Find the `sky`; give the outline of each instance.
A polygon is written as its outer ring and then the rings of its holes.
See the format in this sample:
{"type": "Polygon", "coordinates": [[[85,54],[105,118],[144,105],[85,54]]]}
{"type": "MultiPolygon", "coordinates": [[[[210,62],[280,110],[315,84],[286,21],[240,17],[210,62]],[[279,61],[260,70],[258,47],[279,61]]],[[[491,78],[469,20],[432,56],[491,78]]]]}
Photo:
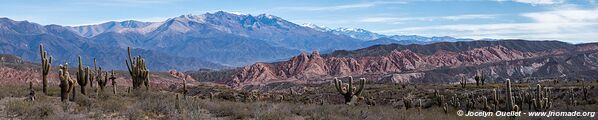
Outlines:
{"type": "Polygon", "coordinates": [[[142,21],[163,21],[169,18],[188,14],[199,15],[208,12],[222,11],[256,15],[263,13],[277,16],[297,24],[309,23],[334,28],[342,27],[347,28],[360,28],[379,33],[389,35],[449,36],[463,38],[482,39],[486,38],[503,39],[558,40],[574,43],[598,42],[598,0],[574,0],[570,1],[560,0],[468,0],[464,1],[436,0],[432,1],[418,0],[372,0],[368,1],[358,0],[221,0],[25,0],[3,0],[0,5],[0,17],[5,17],[15,20],[25,20],[45,25],[54,24],[71,26],[97,24],[109,21],[137,20],[142,21]]]}

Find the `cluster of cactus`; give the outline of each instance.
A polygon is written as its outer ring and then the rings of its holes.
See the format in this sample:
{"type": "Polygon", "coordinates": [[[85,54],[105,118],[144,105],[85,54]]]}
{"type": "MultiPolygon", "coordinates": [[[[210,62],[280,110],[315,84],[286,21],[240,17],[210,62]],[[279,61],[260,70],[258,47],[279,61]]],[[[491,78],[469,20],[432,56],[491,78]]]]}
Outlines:
{"type": "Polygon", "coordinates": [[[52,58],[50,55],[49,59],[47,54],[48,54],[44,49],[43,45],[41,43],[40,46],[40,53],[41,59],[42,77],[42,89],[43,93],[47,95],[48,94],[47,89],[48,82],[47,79],[47,74],[48,76],[50,69],[51,71],[52,58]]]}
{"type": "Polygon", "coordinates": [[[484,85],[485,84],[485,80],[484,73],[482,70],[481,73],[479,71],[474,78],[476,81],[476,86],[479,86],[481,81],[481,85],[484,85]]]}
{"type": "Polygon", "coordinates": [[[79,61],[78,69],[76,73],[77,77],[77,82],[79,85],[81,89],[81,93],[84,95],[86,95],[85,87],[87,84],[89,80],[92,76],[91,75],[91,71],[90,73],[89,67],[84,68],[82,64],[82,60],[80,55],[78,59],[79,61]]]}
{"type": "Polygon", "coordinates": [[[436,100],[438,106],[441,107],[442,107],[444,100],[445,96],[444,98],[444,95],[440,95],[437,89],[436,91],[435,89],[434,93],[434,97],[436,100]]]}
{"type": "Polygon", "coordinates": [[[460,82],[460,86],[461,84],[462,88],[465,88],[467,83],[467,81],[464,76],[462,76],[460,82]]]}
{"type": "MultiPolygon", "coordinates": [[[[531,100],[535,97],[533,95],[527,92],[522,95],[522,99],[523,103],[524,103],[528,105],[528,110],[530,110],[530,112],[533,108],[534,101],[531,100]]],[[[530,89],[532,88],[528,89],[528,90],[532,90],[530,89]]]]}
{"type": "Polygon", "coordinates": [[[488,104],[488,100],[487,97],[483,96],[482,99],[484,104],[483,105],[483,110],[486,111],[492,111],[493,110],[491,106],[491,105],[488,104]]]}
{"type": "MultiPolygon", "coordinates": [[[[103,80],[101,77],[100,78],[96,80],[100,89],[101,92],[103,92],[105,87],[107,84],[109,79],[107,70],[105,73],[104,71],[104,76],[103,80]]],[[[100,69],[99,76],[101,76],[102,76],[101,67],[100,69]]]]}
{"type": "MultiPolygon", "coordinates": [[[[96,61],[95,57],[93,61],[94,67],[94,71],[90,72],[89,81],[90,87],[93,88],[93,85],[94,81],[98,81],[97,82],[101,92],[103,92],[107,82],[107,73],[106,71],[104,78],[102,75],[103,72],[101,67],[99,67],[96,65],[96,61]],[[105,79],[102,79],[103,78],[105,79]]],[[[94,89],[97,95],[98,94],[97,89],[94,89]]]]}
{"type": "Polygon", "coordinates": [[[460,99],[458,98],[456,94],[454,95],[453,95],[449,103],[451,103],[452,106],[456,108],[460,108],[461,106],[460,99]]]}
{"type": "Polygon", "coordinates": [[[493,107],[493,111],[495,112],[498,111],[499,99],[497,92],[497,90],[495,89],[493,89],[493,102],[494,102],[492,106],[493,107]]]}
{"type": "Polygon", "coordinates": [[[141,87],[143,84],[146,88],[146,90],[149,90],[149,71],[146,66],[144,58],[143,58],[140,56],[135,57],[131,57],[131,51],[129,47],[128,50],[128,60],[125,60],[130,76],[131,74],[132,80],[133,89],[137,89],[141,87]]]}
{"type": "Polygon", "coordinates": [[[355,100],[357,95],[358,97],[361,93],[364,87],[365,82],[365,78],[361,78],[359,82],[359,86],[358,87],[354,87],[353,84],[353,77],[349,76],[349,82],[344,84],[343,85],[342,81],[337,78],[335,78],[335,87],[340,94],[344,97],[346,105],[347,104],[353,104],[354,98],[355,100]]]}
{"type": "MultiPolygon", "coordinates": [[[[116,94],[116,84],[114,80],[114,71],[109,79],[106,71],[104,76],[102,76],[102,71],[101,67],[96,67],[96,60],[94,57],[94,70],[92,70],[88,67],[84,68],[81,56],[79,56],[78,59],[79,63],[78,68],[76,72],[76,81],[70,78],[70,75],[68,71],[68,63],[64,65],[60,65],[59,75],[60,77],[61,99],[63,101],[68,98],[68,93],[72,93],[71,100],[74,100],[76,93],[74,87],[77,83],[80,87],[82,94],[86,95],[87,93],[85,88],[88,84],[92,89],[94,81],[97,81],[99,86],[102,92],[108,81],[108,79],[113,80],[113,90],[116,94]]],[[[42,81],[43,85],[42,87],[44,94],[47,94],[47,76],[51,68],[52,60],[52,56],[48,57],[48,53],[44,50],[44,46],[41,44],[39,45],[40,51],[41,60],[42,76],[42,81]]],[[[145,65],[142,61],[141,64],[145,65]]]]}
{"type": "Polygon", "coordinates": [[[68,98],[68,93],[72,91],[74,91],[75,81],[70,78],[70,75],[68,71],[68,64],[63,65],[65,66],[61,65],[60,64],[59,76],[60,80],[60,84],[59,85],[61,89],[61,101],[65,102],[64,101],[68,98]]]}
{"type": "Polygon", "coordinates": [[[552,101],[549,95],[550,95],[550,91],[549,89],[544,87],[544,88],[539,84],[537,84],[536,93],[536,94],[533,99],[531,99],[533,106],[536,111],[544,111],[551,108],[552,104],[552,101]],[[544,91],[541,90],[544,89],[544,91]]]}
{"type": "Polygon", "coordinates": [[[577,105],[576,94],[575,96],[575,91],[572,87],[570,90],[570,94],[571,93],[569,97],[570,97],[569,100],[568,104],[570,105],[566,107],[572,106],[576,106],[577,105]]]}
{"type": "Polygon", "coordinates": [[[435,90],[434,95],[435,99],[436,97],[437,103],[440,106],[438,107],[442,107],[445,113],[448,113],[448,103],[445,102],[445,97],[444,95],[440,95],[438,91],[439,90],[435,90]]]}
{"type": "Polygon", "coordinates": [[[466,104],[465,105],[466,111],[469,111],[475,109],[476,103],[475,98],[473,94],[466,94],[465,96],[465,100],[466,104]]]}

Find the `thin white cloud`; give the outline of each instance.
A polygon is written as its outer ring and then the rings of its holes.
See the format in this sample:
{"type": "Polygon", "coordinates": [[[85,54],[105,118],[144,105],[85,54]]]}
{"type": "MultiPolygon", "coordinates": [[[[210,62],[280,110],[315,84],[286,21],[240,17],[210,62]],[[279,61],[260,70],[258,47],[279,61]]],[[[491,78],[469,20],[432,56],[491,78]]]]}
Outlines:
{"type": "Polygon", "coordinates": [[[522,16],[528,17],[532,19],[537,22],[544,23],[569,23],[590,22],[598,22],[598,9],[585,10],[575,9],[571,9],[567,10],[560,10],[544,12],[528,13],[522,14],[522,16]]]}
{"type": "Polygon", "coordinates": [[[442,36],[446,35],[451,36],[473,38],[477,39],[484,38],[494,38],[525,39],[559,40],[574,42],[594,42],[598,41],[598,9],[568,9],[564,10],[557,10],[542,12],[526,13],[519,15],[530,19],[534,22],[524,23],[510,23],[488,24],[465,24],[449,25],[433,26],[415,27],[396,29],[381,30],[376,32],[391,34],[403,33],[412,34],[419,34],[435,36],[442,36]]]}
{"type": "Polygon", "coordinates": [[[369,2],[350,4],[346,4],[330,6],[312,6],[292,7],[285,7],[273,8],[276,9],[290,10],[305,11],[332,11],[350,9],[365,8],[376,7],[374,6],[393,4],[404,4],[407,2],[401,1],[377,1],[375,2],[369,2]]]}
{"type": "Polygon", "coordinates": [[[539,5],[557,4],[563,3],[565,1],[563,0],[513,0],[516,2],[526,3],[530,4],[539,5]]]}
{"type": "Polygon", "coordinates": [[[395,23],[407,21],[425,21],[444,20],[456,20],[475,19],[489,19],[496,18],[497,15],[491,15],[473,14],[468,14],[464,15],[447,16],[431,17],[370,17],[364,18],[359,21],[364,22],[369,22],[376,23],[374,22],[385,23],[395,23]]]}
{"type": "Polygon", "coordinates": [[[559,4],[564,3],[564,0],[495,0],[499,2],[507,1],[511,1],[516,2],[529,4],[534,5],[548,5],[559,4]]]}
{"type": "Polygon", "coordinates": [[[487,15],[475,14],[471,14],[469,15],[463,15],[451,16],[447,16],[441,17],[441,19],[454,20],[472,19],[491,19],[496,17],[496,15],[487,15]]]}
{"type": "Polygon", "coordinates": [[[367,17],[369,18],[365,18],[360,21],[364,22],[397,22],[407,20],[406,18],[390,17],[367,17]]]}

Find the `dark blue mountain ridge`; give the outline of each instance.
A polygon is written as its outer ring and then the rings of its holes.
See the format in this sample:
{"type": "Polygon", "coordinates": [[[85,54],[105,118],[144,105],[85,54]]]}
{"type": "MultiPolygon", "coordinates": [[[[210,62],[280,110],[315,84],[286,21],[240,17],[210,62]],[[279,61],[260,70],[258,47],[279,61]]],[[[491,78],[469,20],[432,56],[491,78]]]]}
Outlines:
{"type": "Polygon", "coordinates": [[[241,66],[258,62],[271,62],[287,59],[303,51],[319,50],[320,51],[353,50],[379,44],[426,44],[434,42],[404,39],[398,40],[391,37],[385,37],[374,40],[367,40],[357,39],[348,35],[332,33],[293,23],[276,16],[265,14],[256,15],[244,14],[236,14],[221,11],[197,15],[183,15],[158,22],[144,22],[132,20],[118,22],[114,21],[93,25],[76,26],[42,25],[26,21],[16,21],[6,18],[0,18],[0,53],[16,55],[30,61],[39,61],[38,46],[42,42],[51,54],[61,62],[69,62],[74,63],[78,55],[87,56],[86,63],[93,57],[106,60],[100,62],[110,69],[122,69],[127,47],[131,47],[147,57],[151,70],[165,70],[169,69],[188,70],[195,70],[203,68],[216,69],[241,66]],[[163,61],[151,61],[153,60],[165,60],[163,61]]]}

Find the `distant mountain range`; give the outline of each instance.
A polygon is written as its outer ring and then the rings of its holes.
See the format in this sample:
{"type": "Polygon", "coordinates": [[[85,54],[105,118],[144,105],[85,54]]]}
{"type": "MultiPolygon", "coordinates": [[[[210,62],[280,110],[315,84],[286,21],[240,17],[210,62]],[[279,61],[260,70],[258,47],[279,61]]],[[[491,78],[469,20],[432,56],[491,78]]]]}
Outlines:
{"type": "MultiPolygon", "coordinates": [[[[447,36],[439,37],[427,37],[415,35],[385,35],[377,33],[372,32],[364,29],[358,28],[331,28],[323,26],[312,24],[303,24],[303,26],[311,28],[323,32],[332,33],[332,34],[349,36],[350,37],[361,40],[366,41],[387,40],[391,40],[388,42],[407,45],[408,44],[427,44],[439,42],[447,42],[468,41],[472,41],[473,39],[460,38],[456,38],[447,36]]],[[[389,43],[387,42],[381,42],[384,43],[389,43]]]]}
{"type": "Polygon", "coordinates": [[[0,18],[0,54],[13,54],[30,61],[39,61],[38,47],[40,43],[44,44],[51,55],[55,57],[55,63],[75,63],[78,55],[83,56],[86,64],[90,64],[93,58],[98,58],[98,63],[109,69],[125,69],[123,61],[126,57],[126,47],[133,47],[135,54],[140,54],[147,58],[150,69],[162,71],[170,69],[187,70],[196,70],[202,68],[215,69],[247,65],[256,62],[266,62],[286,59],[303,51],[320,50],[318,51],[353,50],[373,45],[394,43],[403,44],[423,44],[448,41],[450,42],[463,40],[449,37],[395,36],[382,35],[359,29],[331,30],[302,26],[272,15],[262,14],[256,16],[235,14],[220,11],[213,13],[208,13],[200,15],[183,15],[158,22],[144,22],[131,20],[118,22],[110,22],[94,25],[76,26],[42,25],[26,21],[16,21],[6,18],[0,18]]]}

